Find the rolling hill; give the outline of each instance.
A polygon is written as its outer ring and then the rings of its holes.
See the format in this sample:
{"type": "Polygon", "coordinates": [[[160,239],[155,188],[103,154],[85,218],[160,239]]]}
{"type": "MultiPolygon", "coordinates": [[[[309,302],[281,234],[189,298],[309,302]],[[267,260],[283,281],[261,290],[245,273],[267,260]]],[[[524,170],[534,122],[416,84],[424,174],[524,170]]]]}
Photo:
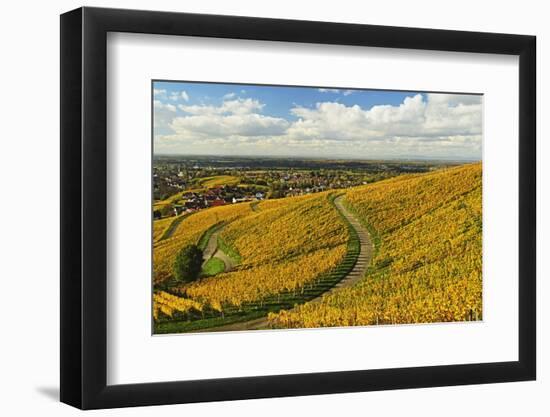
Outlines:
{"type": "Polygon", "coordinates": [[[221,328],[236,322],[243,322],[242,329],[312,327],[480,320],[482,316],[481,245],[482,230],[481,219],[481,164],[471,164],[424,174],[404,175],[364,186],[303,196],[211,208],[177,218],[174,224],[154,224],[154,299],[155,333],[165,333],[221,328]],[[174,283],[171,266],[178,250],[188,243],[214,246],[214,252],[232,259],[231,268],[189,284],[174,283]],[[364,256],[366,242],[374,242],[369,257],[364,256]],[[359,272],[364,275],[347,281],[348,275],[359,272]],[[371,235],[369,240],[359,239],[358,232],[371,235]],[[336,197],[345,207],[345,212],[334,203],[336,197]],[[360,262],[368,263],[364,268],[357,268],[360,262]]]}
{"type": "Polygon", "coordinates": [[[481,163],[422,175],[404,176],[347,191],[346,198],[347,204],[370,229],[376,243],[375,255],[366,277],[354,287],[335,292],[325,297],[318,303],[308,303],[293,310],[270,315],[270,322],[273,327],[311,327],[460,321],[482,319],[482,174],[481,163]]]}

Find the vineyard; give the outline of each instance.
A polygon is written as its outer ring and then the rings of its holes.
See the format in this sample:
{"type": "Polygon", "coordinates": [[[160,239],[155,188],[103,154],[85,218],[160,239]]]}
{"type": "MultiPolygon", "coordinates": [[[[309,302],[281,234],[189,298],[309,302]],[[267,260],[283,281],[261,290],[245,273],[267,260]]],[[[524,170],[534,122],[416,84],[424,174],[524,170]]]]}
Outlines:
{"type": "MultiPolygon", "coordinates": [[[[323,192],[302,196],[234,204],[211,208],[175,218],[156,220],[153,225],[154,296],[153,307],[156,333],[192,331],[265,316],[265,328],[290,328],[478,320],[482,318],[481,241],[481,164],[473,164],[422,174],[409,174],[337,192],[323,192]],[[177,252],[185,245],[196,244],[203,250],[209,241],[234,261],[235,267],[227,270],[218,258],[211,258],[204,264],[205,272],[201,278],[191,283],[175,282],[172,268],[177,252]],[[344,288],[335,287],[352,269],[358,257],[358,235],[334,204],[334,198],[340,194],[347,208],[364,226],[374,243],[374,252],[365,276],[352,286],[344,288]]],[[[216,181],[231,181],[227,178],[215,177],[216,181]]]]}
{"type": "Polygon", "coordinates": [[[226,221],[232,221],[242,216],[244,216],[252,212],[249,203],[234,204],[236,205],[216,207],[188,215],[180,222],[171,234],[169,238],[160,240],[154,243],[153,255],[154,273],[153,279],[155,284],[159,284],[172,278],[172,266],[177,253],[180,248],[191,243],[197,243],[201,237],[209,228],[223,220],[226,221]]]}
{"type": "Polygon", "coordinates": [[[221,175],[219,176],[214,176],[201,179],[200,184],[202,186],[208,188],[225,185],[236,185],[241,181],[238,177],[227,175],[221,175]]]}
{"type": "Polygon", "coordinates": [[[161,239],[174,220],[173,218],[166,218],[162,219],[154,220],[153,225],[153,242],[156,242],[161,239]]]}
{"type": "Polygon", "coordinates": [[[428,174],[399,177],[368,186],[350,190],[346,195],[347,204],[375,235],[377,243],[376,253],[367,276],[354,287],[336,291],[325,297],[318,303],[308,303],[291,310],[269,315],[270,327],[279,328],[341,326],[482,320],[482,178],[481,163],[428,174]]]}
{"type": "MultiPolygon", "coordinates": [[[[170,279],[168,267],[179,246],[192,241],[199,242],[208,232],[208,228],[218,224],[223,220],[224,226],[218,238],[220,247],[227,247],[226,252],[234,252],[240,263],[234,270],[203,278],[193,283],[171,286],[169,292],[183,300],[189,300],[199,304],[201,313],[196,315],[196,319],[223,317],[225,321],[232,316],[262,313],[288,308],[317,296],[340,280],[352,265],[352,260],[342,265],[348,249],[349,234],[348,227],[334,208],[331,197],[327,192],[318,195],[260,202],[254,211],[246,204],[217,208],[217,215],[207,214],[210,210],[194,214],[182,222],[172,238],[165,242],[160,242],[155,245],[157,283],[170,279]],[[229,210],[242,205],[248,209],[229,210]]],[[[162,317],[168,319],[172,317],[156,306],[159,329],[163,328],[162,317]]],[[[188,318],[187,311],[175,315],[181,318],[188,318]]]]}

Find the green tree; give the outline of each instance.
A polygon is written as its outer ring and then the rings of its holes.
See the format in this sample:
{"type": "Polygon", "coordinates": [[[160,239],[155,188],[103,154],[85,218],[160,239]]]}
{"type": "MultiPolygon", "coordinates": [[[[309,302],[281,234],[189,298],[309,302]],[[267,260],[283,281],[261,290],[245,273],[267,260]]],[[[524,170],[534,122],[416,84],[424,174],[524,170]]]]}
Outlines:
{"type": "Polygon", "coordinates": [[[178,281],[187,282],[191,282],[198,278],[201,268],[203,260],[203,252],[195,245],[190,245],[183,247],[177,255],[173,267],[173,271],[175,276],[178,281]]]}

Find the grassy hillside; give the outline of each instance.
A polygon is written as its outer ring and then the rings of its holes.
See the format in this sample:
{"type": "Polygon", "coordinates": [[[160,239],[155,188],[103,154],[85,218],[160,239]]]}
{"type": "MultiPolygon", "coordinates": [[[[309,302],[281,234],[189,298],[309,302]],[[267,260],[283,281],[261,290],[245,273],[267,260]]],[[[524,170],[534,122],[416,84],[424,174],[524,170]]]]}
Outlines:
{"type": "Polygon", "coordinates": [[[402,176],[367,186],[351,189],[346,194],[347,205],[369,229],[376,245],[374,258],[366,277],[355,286],[335,291],[316,303],[307,303],[292,310],[270,315],[270,326],[282,328],[437,322],[482,319],[482,164],[474,164],[427,174],[402,176]]]}

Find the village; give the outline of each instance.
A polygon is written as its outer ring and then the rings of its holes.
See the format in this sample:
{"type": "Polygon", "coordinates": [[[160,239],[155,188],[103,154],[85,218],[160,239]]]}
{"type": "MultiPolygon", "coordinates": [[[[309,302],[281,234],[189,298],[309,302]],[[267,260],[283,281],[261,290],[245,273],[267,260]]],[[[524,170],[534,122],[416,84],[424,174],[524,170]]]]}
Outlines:
{"type": "Polygon", "coordinates": [[[182,213],[187,213],[211,207],[215,207],[249,201],[259,201],[265,199],[265,194],[259,191],[255,193],[243,191],[240,187],[224,185],[217,185],[203,192],[190,191],[182,194],[181,197],[183,204],[173,204],[174,215],[178,215],[182,213]]]}
{"type": "Polygon", "coordinates": [[[176,157],[156,158],[153,167],[154,218],[160,218],[198,211],[203,209],[242,202],[305,195],[335,189],[344,189],[367,184],[394,176],[404,172],[424,172],[433,169],[433,165],[422,163],[413,164],[372,162],[315,161],[297,164],[293,160],[285,159],[277,160],[254,160],[239,158],[221,160],[217,159],[176,157]]]}

